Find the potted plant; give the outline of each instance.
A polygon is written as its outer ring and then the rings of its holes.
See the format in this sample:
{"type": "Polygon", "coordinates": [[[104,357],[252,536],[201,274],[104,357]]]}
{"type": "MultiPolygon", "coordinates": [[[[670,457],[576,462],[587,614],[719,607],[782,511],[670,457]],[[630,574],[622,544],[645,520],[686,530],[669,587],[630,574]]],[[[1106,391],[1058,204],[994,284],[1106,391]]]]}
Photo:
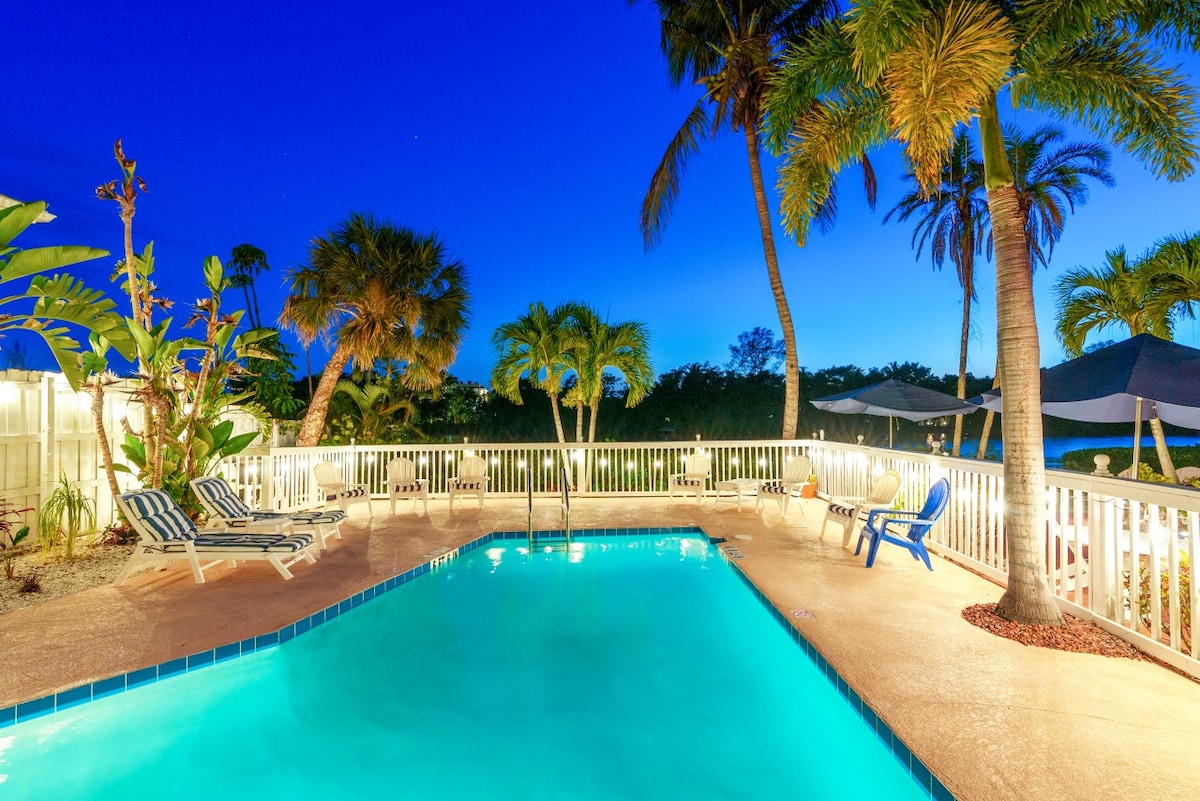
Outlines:
{"type": "Polygon", "coordinates": [[[817,490],[817,477],[814,470],[809,472],[806,483],[801,486],[800,492],[801,498],[815,498],[817,490]]]}
{"type": "Polygon", "coordinates": [[[83,533],[89,533],[95,529],[96,505],[94,499],[88,496],[77,486],[70,483],[64,473],[60,478],[59,484],[44,502],[39,516],[40,528],[39,538],[44,551],[48,552],[61,536],[64,543],[66,559],[73,558],[76,539],[83,533]]]}

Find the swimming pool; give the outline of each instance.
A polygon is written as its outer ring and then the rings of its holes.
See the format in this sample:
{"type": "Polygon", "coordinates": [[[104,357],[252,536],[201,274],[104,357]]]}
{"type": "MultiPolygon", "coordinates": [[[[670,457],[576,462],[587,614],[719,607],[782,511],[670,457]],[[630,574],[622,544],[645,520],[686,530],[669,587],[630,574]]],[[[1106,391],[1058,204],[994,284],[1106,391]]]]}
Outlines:
{"type": "Polygon", "coordinates": [[[385,794],[389,797],[450,799],[801,798],[930,798],[809,659],[701,534],[577,538],[570,548],[528,551],[523,540],[493,539],[437,569],[278,646],[0,730],[0,772],[4,798],[130,798],[159,787],[173,798],[250,797],[338,798],[385,794]]]}

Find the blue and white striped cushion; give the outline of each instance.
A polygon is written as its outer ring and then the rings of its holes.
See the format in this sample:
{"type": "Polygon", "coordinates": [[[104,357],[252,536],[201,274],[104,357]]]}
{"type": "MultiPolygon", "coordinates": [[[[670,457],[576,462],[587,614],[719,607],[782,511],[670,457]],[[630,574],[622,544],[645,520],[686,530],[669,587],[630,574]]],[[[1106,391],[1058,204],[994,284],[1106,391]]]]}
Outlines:
{"type": "Polygon", "coordinates": [[[217,477],[210,477],[197,480],[193,484],[194,489],[202,501],[208,501],[204,504],[217,510],[219,517],[230,518],[247,517],[251,515],[251,510],[233,491],[225,480],[217,477]]]}
{"type": "Polygon", "coordinates": [[[674,482],[676,486],[700,486],[705,482],[701,479],[683,478],[677,478],[674,482]]]}
{"type": "Polygon", "coordinates": [[[315,511],[304,511],[291,513],[285,516],[297,525],[315,525],[336,524],[345,519],[346,515],[342,510],[338,509],[333,510],[315,511]]]}
{"type": "Polygon", "coordinates": [[[295,552],[312,545],[313,538],[311,533],[298,533],[283,537],[275,535],[238,534],[203,533],[195,538],[195,546],[198,551],[211,550],[277,552],[295,552]]]}
{"type": "Polygon", "coordinates": [[[855,507],[834,503],[830,503],[827,512],[846,517],[851,517],[855,511],[855,507]]]}
{"type": "Polygon", "coordinates": [[[777,483],[765,483],[760,486],[760,492],[762,493],[784,495],[789,493],[789,488],[785,485],[777,483]]]}
{"type": "Polygon", "coordinates": [[[195,524],[183,511],[167,493],[161,490],[145,490],[123,494],[122,498],[130,508],[135,516],[156,541],[181,541],[195,539],[197,532],[195,524]]]}
{"type": "Polygon", "coordinates": [[[392,492],[412,492],[420,490],[420,485],[415,483],[411,483],[409,484],[397,484],[392,486],[392,492]]]}
{"type": "Polygon", "coordinates": [[[455,479],[454,483],[456,488],[460,490],[479,490],[484,486],[484,482],[478,479],[470,480],[455,479]]]}
{"type": "Polygon", "coordinates": [[[368,494],[365,488],[360,487],[342,490],[332,493],[326,494],[326,500],[329,501],[364,497],[368,494]]]}

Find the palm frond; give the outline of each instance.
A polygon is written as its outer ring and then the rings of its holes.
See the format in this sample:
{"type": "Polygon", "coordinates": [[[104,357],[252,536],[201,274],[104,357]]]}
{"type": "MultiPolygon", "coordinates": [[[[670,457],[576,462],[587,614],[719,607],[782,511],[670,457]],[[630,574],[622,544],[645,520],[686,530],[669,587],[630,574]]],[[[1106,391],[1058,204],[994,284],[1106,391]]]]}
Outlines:
{"type": "Polygon", "coordinates": [[[1066,47],[1054,47],[1048,44],[1028,48],[1019,63],[1025,75],[1013,85],[1013,102],[1027,107],[1054,112],[1084,124],[1100,135],[1111,139],[1168,180],[1181,180],[1192,173],[1197,155],[1197,93],[1178,70],[1162,66],[1145,41],[1120,30],[1103,29],[1066,47]]]}
{"type": "Polygon", "coordinates": [[[867,86],[875,84],[887,69],[892,55],[905,47],[914,28],[918,27],[927,10],[926,4],[912,0],[858,0],[847,13],[846,31],[852,37],[854,45],[853,66],[857,79],[867,86]]]}
{"type": "Polygon", "coordinates": [[[688,158],[699,151],[700,143],[708,137],[709,118],[702,101],[694,107],[670,143],[658,167],[655,171],[641,208],[640,223],[644,244],[647,251],[660,241],[668,219],[679,192],[680,183],[685,170],[688,158]]]}
{"type": "Polygon", "coordinates": [[[937,183],[956,128],[971,121],[975,109],[1003,84],[1012,65],[1014,49],[1013,30],[1000,13],[980,4],[957,2],[948,5],[938,13],[926,14],[919,26],[910,30],[906,44],[891,56],[884,79],[890,101],[890,120],[897,137],[904,144],[916,179],[923,188],[931,190],[937,183]]]}

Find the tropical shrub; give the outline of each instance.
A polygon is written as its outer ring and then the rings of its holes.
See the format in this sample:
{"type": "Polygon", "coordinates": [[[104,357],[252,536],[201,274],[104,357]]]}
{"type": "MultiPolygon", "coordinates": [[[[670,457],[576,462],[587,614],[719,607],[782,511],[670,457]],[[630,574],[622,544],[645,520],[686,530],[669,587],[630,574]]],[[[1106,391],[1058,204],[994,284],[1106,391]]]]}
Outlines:
{"type": "Polygon", "coordinates": [[[81,534],[91,533],[95,529],[96,513],[96,504],[94,499],[84,493],[78,485],[72,485],[65,474],[60,476],[59,483],[42,504],[39,516],[40,525],[39,538],[43,552],[48,554],[59,541],[63,542],[66,559],[73,559],[76,541],[81,534]]]}
{"type": "MultiPolygon", "coordinates": [[[[1180,606],[1181,640],[1181,649],[1186,652],[1190,652],[1192,639],[1191,626],[1192,619],[1191,596],[1191,578],[1190,561],[1186,552],[1179,555],[1178,583],[1180,606]]],[[[1143,566],[1139,571],[1138,602],[1138,617],[1142,626],[1149,629],[1152,621],[1152,596],[1151,571],[1143,566]]],[[[1164,630],[1169,630],[1170,600],[1170,575],[1165,571],[1160,571],[1158,593],[1161,615],[1161,624],[1164,630]]],[[[1127,595],[1125,605],[1128,610],[1131,603],[1128,594],[1131,588],[1131,573],[1127,571],[1122,574],[1127,595]]]]}

